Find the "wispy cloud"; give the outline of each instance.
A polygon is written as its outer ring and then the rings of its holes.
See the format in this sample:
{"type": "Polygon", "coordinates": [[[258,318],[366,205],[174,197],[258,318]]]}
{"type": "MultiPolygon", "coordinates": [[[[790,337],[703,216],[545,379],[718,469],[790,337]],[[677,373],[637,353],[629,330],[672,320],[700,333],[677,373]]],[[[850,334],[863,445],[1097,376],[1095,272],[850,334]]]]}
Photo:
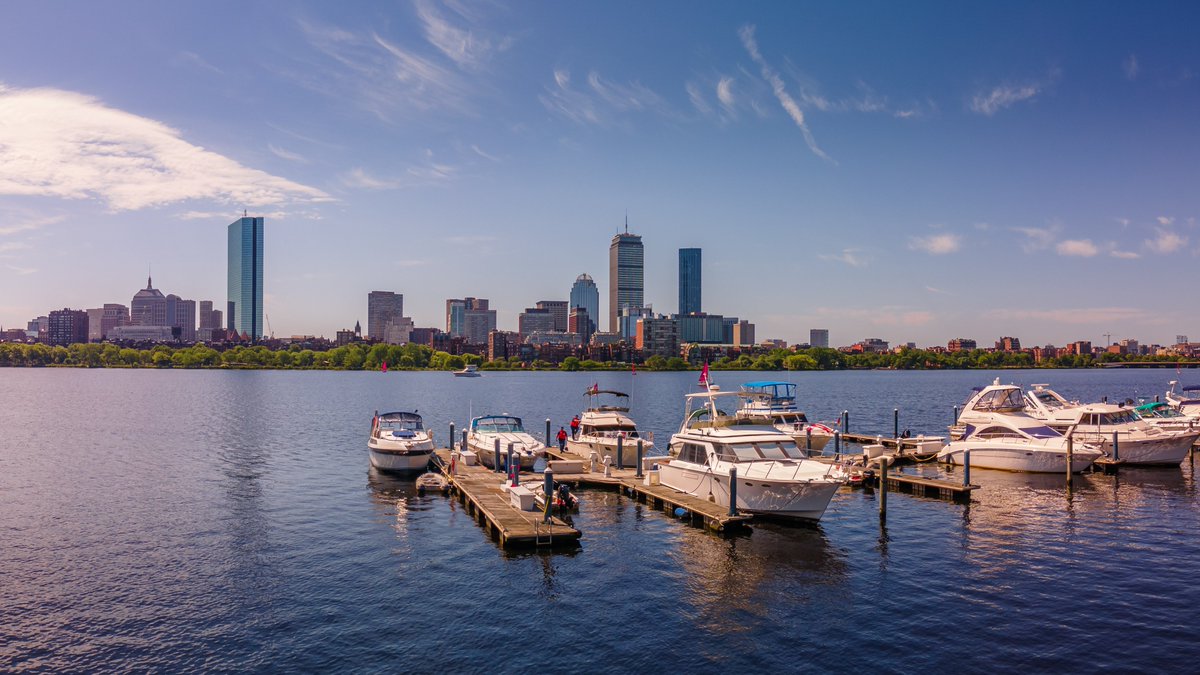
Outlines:
{"type": "Polygon", "coordinates": [[[501,162],[500,158],[486,152],[484,150],[480,149],[478,145],[473,145],[469,146],[471,150],[478,155],[483,158],[493,162],[501,162]]]}
{"type": "Polygon", "coordinates": [[[1025,236],[1021,244],[1022,249],[1028,253],[1046,249],[1053,243],[1062,227],[1055,224],[1045,228],[1025,227],[1016,227],[1010,229],[1025,236]]]}
{"type": "Polygon", "coordinates": [[[187,66],[217,74],[224,74],[224,71],[210,63],[194,52],[188,51],[181,51],[172,59],[173,65],[187,66]]]}
{"type": "Polygon", "coordinates": [[[1165,226],[1169,226],[1173,224],[1176,218],[1169,216],[1158,216],[1156,219],[1159,224],[1165,226]]]}
{"type": "Polygon", "coordinates": [[[425,164],[409,166],[403,174],[384,177],[377,176],[360,167],[353,169],[342,177],[342,184],[348,187],[377,190],[396,189],[442,185],[455,178],[458,171],[457,167],[436,161],[434,153],[427,149],[425,153],[425,164]]]}
{"type": "Polygon", "coordinates": [[[405,268],[421,267],[429,265],[430,261],[423,259],[405,259],[403,260],[399,260],[393,261],[394,266],[405,268]]]}
{"type": "Polygon", "coordinates": [[[589,73],[584,87],[573,87],[570,70],[556,68],[553,72],[554,85],[547,87],[539,99],[547,109],[579,124],[607,127],[616,125],[624,113],[651,112],[666,116],[674,116],[673,112],[664,98],[649,88],[637,82],[619,83],[604,79],[596,70],[589,73]]]}
{"type": "Polygon", "coordinates": [[[1120,259],[1138,259],[1142,256],[1135,252],[1121,249],[1113,247],[1109,252],[1109,256],[1120,259]]]}
{"type": "Polygon", "coordinates": [[[1156,314],[1146,309],[1125,307],[1102,307],[1100,308],[1067,308],[1043,310],[1015,309],[996,309],[985,312],[984,316],[989,319],[999,321],[1035,321],[1076,325],[1087,325],[1092,324],[1115,325],[1149,320],[1158,318],[1156,314]]]}
{"type": "Polygon", "coordinates": [[[990,91],[978,93],[972,98],[969,106],[972,111],[983,115],[990,116],[1003,109],[1008,108],[1020,102],[1033,100],[1050,86],[1057,81],[1061,72],[1054,68],[1044,80],[1019,84],[1004,84],[993,87],[990,91]]]}
{"type": "Polygon", "coordinates": [[[0,254],[10,253],[16,251],[27,250],[31,248],[31,245],[25,242],[0,242],[0,254]]]}
{"type": "Polygon", "coordinates": [[[180,132],[160,122],[106,106],[95,98],[74,92],[52,89],[13,89],[0,86],[0,194],[44,196],[71,199],[98,199],[115,211],[134,210],[190,200],[209,200],[253,207],[290,202],[318,202],[332,199],[323,191],[244,166],[234,160],[184,141],[180,132]]]}
{"type": "Polygon", "coordinates": [[[948,291],[931,286],[925,286],[925,290],[931,293],[942,295],[954,295],[948,291]]]}
{"type": "Polygon", "coordinates": [[[268,148],[270,152],[283,159],[295,162],[307,164],[310,161],[305,157],[297,153],[286,150],[273,144],[268,144],[268,148]]]}
{"type": "Polygon", "coordinates": [[[491,235],[456,235],[447,237],[443,240],[447,243],[458,245],[467,246],[493,242],[498,241],[498,237],[491,235]]]}
{"type": "Polygon", "coordinates": [[[1177,251],[1186,246],[1188,239],[1171,230],[1164,228],[1155,228],[1156,234],[1154,238],[1146,240],[1144,243],[1145,248],[1152,253],[1163,254],[1169,254],[1177,251]]]}
{"type": "Polygon", "coordinates": [[[461,25],[447,18],[435,3],[428,0],[417,0],[414,4],[417,15],[421,22],[427,41],[460,67],[468,69],[478,69],[488,62],[496,51],[506,49],[512,42],[507,39],[495,39],[477,33],[477,26],[471,25],[475,16],[465,5],[458,3],[449,3],[445,6],[458,17],[465,25],[461,25]]]}
{"type": "Polygon", "coordinates": [[[38,271],[36,268],[30,268],[13,265],[10,264],[5,267],[15,273],[15,274],[23,276],[32,274],[38,271]]]}
{"type": "Polygon", "coordinates": [[[1065,256],[1088,257],[1093,257],[1099,253],[1099,248],[1090,240],[1085,239],[1081,240],[1066,240],[1059,242],[1056,246],[1056,252],[1060,255],[1065,256]]]}
{"type": "Polygon", "coordinates": [[[839,254],[819,254],[818,259],[835,262],[840,262],[853,267],[864,267],[868,261],[859,254],[860,253],[857,249],[845,249],[839,254]]]}
{"type": "Polygon", "coordinates": [[[0,231],[0,235],[8,235],[37,230],[49,225],[55,224],[64,220],[64,216],[36,216],[25,213],[12,213],[8,214],[0,214],[0,231]]]}
{"type": "Polygon", "coordinates": [[[297,24],[310,46],[325,57],[324,61],[304,64],[300,69],[284,73],[314,91],[344,100],[349,100],[388,123],[406,113],[440,111],[468,115],[475,114],[470,102],[475,92],[456,67],[440,58],[431,58],[406,48],[374,32],[355,33],[341,28],[298,19],[297,24]]]}
{"type": "Polygon", "coordinates": [[[910,250],[917,250],[926,252],[933,255],[943,255],[952,253],[958,251],[961,245],[961,238],[959,235],[947,233],[920,237],[915,237],[910,240],[909,246],[910,250]]]}
{"type": "Polygon", "coordinates": [[[1139,62],[1135,54],[1130,54],[1125,60],[1122,65],[1122,69],[1127,79],[1132,80],[1136,79],[1140,70],[1139,62]]]}
{"type": "Polygon", "coordinates": [[[787,91],[782,79],[776,71],[768,64],[761,54],[755,38],[755,25],[745,25],[738,32],[744,47],[752,60],[759,66],[763,79],[767,81],[780,104],[800,130],[810,150],[818,156],[829,161],[833,161],[824,151],[820,149],[806,123],[804,114],[800,106],[787,91]]]}

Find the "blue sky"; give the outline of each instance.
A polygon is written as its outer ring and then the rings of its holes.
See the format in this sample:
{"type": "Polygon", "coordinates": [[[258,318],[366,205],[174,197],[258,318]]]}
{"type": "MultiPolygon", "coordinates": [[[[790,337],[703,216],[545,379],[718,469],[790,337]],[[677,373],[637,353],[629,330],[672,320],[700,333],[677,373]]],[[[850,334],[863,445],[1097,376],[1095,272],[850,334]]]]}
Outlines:
{"type": "Polygon", "coordinates": [[[446,297],[490,297],[502,328],[516,329],[516,313],[542,299],[564,299],[581,271],[596,277],[607,313],[607,244],[625,218],[646,243],[646,299],[660,312],[675,312],[677,248],[704,248],[704,309],[755,321],[759,337],[806,341],[810,327],[828,328],[836,345],[870,336],[935,345],[958,335],[986,342],[1016,334],[1026,345],[1130,337],[1161,344],[1200,330],[1186,280],[1200,250],[1196,190],[1200,152],[1200,53],[1191,34],[1200,12],[1193,4],[1043,3],[527,3],[418,1],[384,3],[8,3],[0,27],[0,325],[17,326],[51,309],[128,302],[152,266],[156,288],[199,300],[225,298],[225,226],[244,209],[267,217],[266,310],[276,335],[325,334],[365,319],[368,290],[398,290],[418,325],[442,325],[446,297]]]}

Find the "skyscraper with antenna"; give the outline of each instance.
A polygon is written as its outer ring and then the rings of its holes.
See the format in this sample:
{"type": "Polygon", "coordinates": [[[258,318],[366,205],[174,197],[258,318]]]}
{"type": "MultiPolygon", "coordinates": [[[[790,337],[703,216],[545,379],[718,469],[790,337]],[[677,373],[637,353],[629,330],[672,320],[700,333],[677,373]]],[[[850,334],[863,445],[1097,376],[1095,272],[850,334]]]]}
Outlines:
{"type": "Polygon", "coordinates": [[[619,331],[619,315],[621,307],[635,307],[639,308],[644,306],[644,250],[641,236],[629,233],[628,218],[626,214],[624,232],[614,236],[610,244],[609,287],[609,332],[619,331]]]}

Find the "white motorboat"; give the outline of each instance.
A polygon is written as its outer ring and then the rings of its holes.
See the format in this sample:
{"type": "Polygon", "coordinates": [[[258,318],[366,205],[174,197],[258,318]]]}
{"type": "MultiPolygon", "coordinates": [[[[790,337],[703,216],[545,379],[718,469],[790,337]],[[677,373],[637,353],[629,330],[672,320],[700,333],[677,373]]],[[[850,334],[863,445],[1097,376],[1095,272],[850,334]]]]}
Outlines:
{"type": "Polygon", "coordinates": [[[736,505],[739,510],[755,514],[796,519],[819,520],[838,488],[849,479],[839,467],[809,458],[790,435],[769,426],[726,423],[717,407],[723,398],[734,403],[740,392],[721,392],[714,386],[707,392],[687,395],[685,417],[680,429],[670,440],[669,458],[659,462],[659,475],[661,484],[691,495],[709,499],[724,507],[730,505],[730,474],[736,469],[736,505]]]}
{"type": "Polygon", "coordinates": [[[1074,439],[1097,447],[1107,455],[1121,460],[1126,464],[1149,465],[1179,465],[1188,455],[1192,445],[1200,435],[1200,430],[1174,430],[1151,424],[1141,418],[1135,410],[1124,406],[1101,403],[1085,404],[1068,400],[1044,384],[1036,384],[1024,395],[1029,414],[1059,432],[1072,434],[1074,439]],[[1113,446],[1114,433],[1118,441],[1115,452],[1113,446]]]}
{"type": "Polygon", "coordinates": [[[510,445],[514,455],[514,462],[519,461],[521,470],[532,470],[537,459],[545,455],[546,446],[524,430],[521,418],[509,415],[486,415],[472,419],[468,436],[468,446],[476,455],[481,464],[495,469],[495,453],[498,446],[501,454],[501,466],[506,465],[510,445]]]}
{"type": "Polygon", "coordinates": [[[644,455],[650,455],[653,447],[653,434],[639,432],[635,423],[629,416],[628,394],[616,391],[602,390],[592,387],[584,394],[589,397],[589,405],[581,414],[578,434],[573,438],[567,438],[566,447],[571,452],[588,458],[595,451],[600,458],[609,457],[615,466],[618,441],[622,446],[622,462],[627,465],[634,465],[637,441],[642,441],[644,455]]]}
{"type": "MultiPolygon", "coordinates": [[[[963,464],[966,451],[970,451],[970,465],[974,467],[1025,472],[1066,472],[1069,440],[1064,435],[1028,414],[1021,388],[1014,385],[1000,385],[998,378],[993,384],[978,391],[969,399],[951,432],[952,441],[936,455],[940,462],[955,465],[963,464]]],[[[1104,454],[1099,449],[1083,442],[1072,442],[1071,472],[1081,472],[1104,454]]]]}
{"type": "Polygon", "coordinates": [[[805,413],[799,410],[795,402],[796,384],[776,381],[754,381],[741,385],[742,406],[735,412],[734,418],[737,423],[768,425],[792,436],[799,446],[820,452],[833,437],[835,430],[826,424],[809,422],[805,413]]]}
{"type": "Polygon", "coordinates": [[[421,416],[415,412],[389,412],[381,415],[377,413],[373,416],[371,433],[368,443],[370,464],[377,469],[385,471],[425,471],[434,450],[432,433],[424,428],[421,416]]]}
{"type": "Polygon", "coordinates": [[[462,370],[453,371],[453,375],[456,377],[480,377],[481,375],[478,371],[478,366],[471,364],[466,364],[462,370]]]}
{"type": "Polygon", "coordinates": [[[1155,401],[1141,404],[1133,409],[1147,422],[1164,429],[1176,431],[1189,431],[1200,428],[1195,418],[1189,417],[1167,403],[1155,401]]]}
{"type": "Polygon", "coordinates": [[[1180,385],[1176,379],[1169,382],[1169,387],[1165,394],[1165,399],[1167,403],[1185,415],[1194,419],[1200,420],[1200,385],[1190,385],[1175,389],[1180,385]]]}

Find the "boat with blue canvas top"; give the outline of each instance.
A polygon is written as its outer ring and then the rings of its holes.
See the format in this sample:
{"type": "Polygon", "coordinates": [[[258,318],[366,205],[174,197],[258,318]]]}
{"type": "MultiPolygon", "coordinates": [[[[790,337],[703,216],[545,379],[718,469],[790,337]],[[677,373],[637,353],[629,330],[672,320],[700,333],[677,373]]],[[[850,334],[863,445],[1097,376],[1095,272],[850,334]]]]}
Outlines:
{"type": "Polygon", "coordinates": [[[796,404],[797,384],[781,381],[755,381],[742,384],[739,393],[743,403],[734,416],[736,424],[757,424],[770,426],[790,435],[801,448],[811,441],[811,450],[820,452],[833,437],[835,431],[831,426],[818,422],[810,422],[805,413],[799,410],[796,404]]]}

